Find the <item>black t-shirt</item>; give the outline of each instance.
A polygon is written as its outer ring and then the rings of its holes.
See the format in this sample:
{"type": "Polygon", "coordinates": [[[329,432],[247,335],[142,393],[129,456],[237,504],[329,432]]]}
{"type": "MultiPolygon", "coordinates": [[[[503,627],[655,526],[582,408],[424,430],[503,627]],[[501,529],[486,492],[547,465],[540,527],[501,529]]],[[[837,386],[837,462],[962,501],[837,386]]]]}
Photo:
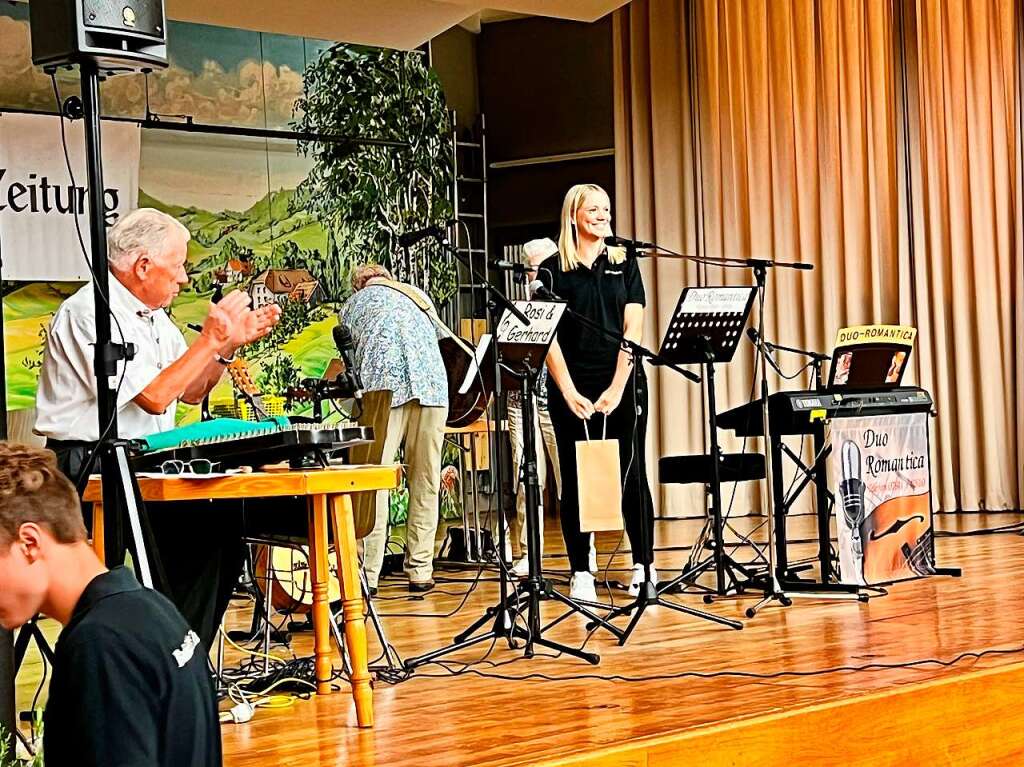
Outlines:
{"type": "MultiPolygon", "coordinates": [[[[624,311],[627,304],[645,305],[645,292],[639,268],[635,259],[628,259],[618,264],[610,263],[605,249],[589,268],[581,265],[568,272],[562,270],[559,256],[555,255],[544,261],[538,269],[538,278],[557,295],[566,301],[569,309],[591,320],[608,331],[621,335],[624,329],[624,311]]],[[[567,314],[559,326],[557,337],[571,377],[592,377],[613,374],[617,363],[620,345],[593,328],[587,327],[567,314]]]]}
{"type": "Polygon", "coordinates": [[[204,647],[169,600],[156,592],[142,587],[128,569],[121,567],[96,577],[86,588],[56,646],[54,669],[44,721],[44,750],[47,767],[218,767],[222,764],[220,732],[216,701],[204,647]]]}

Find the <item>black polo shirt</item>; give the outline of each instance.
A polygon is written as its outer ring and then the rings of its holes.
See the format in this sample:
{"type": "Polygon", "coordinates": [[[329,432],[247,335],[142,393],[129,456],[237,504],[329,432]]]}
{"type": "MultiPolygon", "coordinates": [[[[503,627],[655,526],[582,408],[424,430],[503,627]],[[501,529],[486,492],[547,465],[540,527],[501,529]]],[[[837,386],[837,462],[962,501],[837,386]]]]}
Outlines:
{"type": "Polygon", "coordinates": [[[56,646],[54,669],[44,721],[44,750],[47,767],[220,767],[221,745],[216,699],[208,669],[206,651],[172,603],[161,594],[142,587],[128,569],[121,567],[96,577],[88,584],[56,646]]]}
{"type": "MultiPolygon", "coordinates": [[[[568,308],[593,321],[606,330],[622,336],[624,328],[624,312],[626,304],[646,305],[645,292],[639,268],[635,259],[629,259],[619,264],[610,263],[605,249],[589,268],[581,265],[568,272],[562,271],[559,255],[551,256],[541,264],[538,270],[538,278],[557,295],[567,302],[568,308]]],[[[617,363],[620,344],[597,331],[566,315],[559,326],[557,338],[571,376],[588,378],[603,377],[613,374],[617,363]]]]}

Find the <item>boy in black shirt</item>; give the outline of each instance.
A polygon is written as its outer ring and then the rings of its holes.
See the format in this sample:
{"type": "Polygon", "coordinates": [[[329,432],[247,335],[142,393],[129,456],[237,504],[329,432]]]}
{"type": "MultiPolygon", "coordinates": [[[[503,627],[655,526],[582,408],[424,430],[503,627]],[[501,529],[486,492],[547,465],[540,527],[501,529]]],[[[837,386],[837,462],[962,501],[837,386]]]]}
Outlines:
{"type": "Polygon", "coordinates": [[[65,624],[55,650],[54,670],[45,714],[44,750],[47,767],[108,767],[112,765],[196,767],[221,766],[221,746],[217,710],[204,647],[169,600],[141,586],[125,567],[108,572],[88,545],[75,488],[57,468],[53,452],[0,441],[0,625],[13,630],[41,612],[65,624]]]}

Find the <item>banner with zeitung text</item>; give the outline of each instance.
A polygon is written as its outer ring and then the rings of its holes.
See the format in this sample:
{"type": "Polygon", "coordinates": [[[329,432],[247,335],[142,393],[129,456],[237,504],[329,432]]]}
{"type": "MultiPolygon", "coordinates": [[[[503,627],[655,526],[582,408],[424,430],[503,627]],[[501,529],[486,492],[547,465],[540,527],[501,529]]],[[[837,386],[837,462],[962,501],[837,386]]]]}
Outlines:
{"type": "MultiPolygon", "coordinates": [[[[61,138],[61,120],[55,115],[3,113],[0,117],[0,243],[3,247],[0,274],[5,281],[87,281],[90,273],[79,240],[79,229],[87,250],[90,240],[84,132],[82,120],[64,121],[64,132],[74,183],[69,174],[61,138]]],[[[105,218],[108,228],[137,205],[140,151],[140,127],[134,123],[103,121],[102,138],[105,218]]]]}

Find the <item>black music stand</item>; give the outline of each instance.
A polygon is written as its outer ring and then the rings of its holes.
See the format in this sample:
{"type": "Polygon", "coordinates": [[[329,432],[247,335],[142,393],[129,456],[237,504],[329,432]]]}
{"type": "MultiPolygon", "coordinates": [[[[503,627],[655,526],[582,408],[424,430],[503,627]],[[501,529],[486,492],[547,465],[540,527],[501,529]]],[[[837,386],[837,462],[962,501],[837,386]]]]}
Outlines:
{"type": "MultiPolygon", "coordinates": [[[[652,581],[652,562],[644,562],[644,579],[634,600],[611,611],[607,619],[633,614],[618,643],[624,646],[641,619],[647,608],[659,605],[675,611],[722,625],[738,630],[744,627],[740,622],[663,599],[661,595],[665,591],[652,581]]],[[[645,361],[671,369],[696,383],[700,383],[700,377],[619,334],[609,331],[586,317],[570,309],[566,310],[576,321],[608,338],[615,340],[633,356],[633,369],[630,377],[635,407],[639,401],[639,369],[645,361]]],[[[653,533],[653,523],[649,529],[646,518],[640,526],[640,546],[644,551],[653,550],[653,542],[647,537],[653,533]]],[[[641,448],[638,431],[634,430],[632,436],[634,454],[638,455],[641,448]]],[[[638,484],[645,481],[638,470],[636,474],[638,484]]],[[[596,624],[593,620],[587,627],[591,631],[596,624]]],[[[640,511],[653,515],[653,508],[640,511]]]]}
{"type": "Polygon", "coordinates": [[[758,576],[725,552],[721,487],[723,464],[729,461],[729,480],[758,479],[764,477],[764,465],[759,456],[727,455],[722,453],[718,436],[715,377],[715,364],[731,362],[748,319],[755,295],[755,287],[692,287],[683,289],[665,335],[659,355],[664,359],[680,365],[699,364],[703,366],[708,403],[709,456],[695,456],[691,466],[698,467],[710,466],[710,477],[705,480],[710,489],[712,503],[713,547],[711,557],[659,587],[659,592],[672,590],[682,583],[693,583],[702,572],[713,566],[715,574],[715,594],[721,596],[742,591],[742,585],[755,581],[758,576]],[[727,572],[732,584],[726,586],[727,572]]]}

